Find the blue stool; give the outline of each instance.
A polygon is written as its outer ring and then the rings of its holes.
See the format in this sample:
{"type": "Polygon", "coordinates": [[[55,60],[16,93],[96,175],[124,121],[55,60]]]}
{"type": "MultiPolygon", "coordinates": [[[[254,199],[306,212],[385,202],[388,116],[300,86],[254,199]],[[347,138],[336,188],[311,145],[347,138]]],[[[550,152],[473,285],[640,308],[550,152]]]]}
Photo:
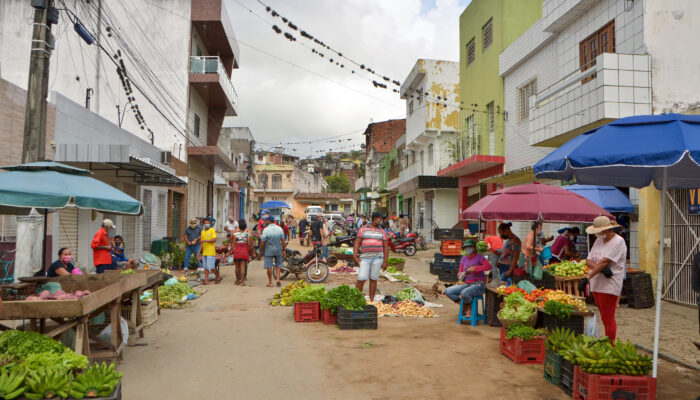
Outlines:
{"type": "Polygon", "coordinates": [[[460,306],[458,320],[458,325],[460,325],[463,320],[471,320],[471,326],[477,326],[480,319],[486,326],[485,317],[485,306],[483,294],[479,296],[473,296],[471,305],[472,307],[471,313],[471,317],[467,317],[463,315],[463,309],[464,305],[463,298],[460,302],[460,306]],[[478,303],[480,300],[482,308],[481,306],[482,312],[479,316],[478,309],[478,303]]]}

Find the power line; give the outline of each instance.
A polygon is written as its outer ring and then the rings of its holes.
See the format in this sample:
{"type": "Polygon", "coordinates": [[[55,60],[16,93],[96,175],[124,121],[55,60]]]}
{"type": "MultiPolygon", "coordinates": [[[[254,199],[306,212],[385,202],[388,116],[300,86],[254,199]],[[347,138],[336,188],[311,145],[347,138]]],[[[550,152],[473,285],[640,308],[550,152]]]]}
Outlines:
{"type": "Polygon", "coordinates": [[[342,83],[322,75],[292,62],[281,58],[273,54],[261,49],[246,43],[239,40],[238,42],[243,45],[266,55],[293,66],[318,77],[331,82],[348,89],[356,92],[373,99],[379,101],[396,108],[403,108],[395,105],[384,100],[378,98],[342,83]]]}

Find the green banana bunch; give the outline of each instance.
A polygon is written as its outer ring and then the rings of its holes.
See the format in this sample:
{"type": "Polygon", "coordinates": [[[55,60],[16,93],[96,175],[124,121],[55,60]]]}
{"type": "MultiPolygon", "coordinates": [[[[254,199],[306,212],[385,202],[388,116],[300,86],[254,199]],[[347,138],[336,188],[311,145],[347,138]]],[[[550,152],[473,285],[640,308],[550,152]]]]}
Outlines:
{"type": "Polygon", "coordinates": [[[568,328],[560,327],[552,330],[549,335],[545,343],[545,347],[561,355],[561,352],[570,348],[576,339],[576,334],[568,328]]]}
{"type": "Polygon", "coordinates": [[[1,374],[0,372],[0,398],[7,400],[10,400],[18,397],[24,392],[26,388],[24,384],[26,373],[22,368],[14,368],[6,371],[4,368],[1,374]]]}
{"type": "Polygon", "coordinates": [[[61,369],[48,368],[43,370],[31,371],[25,380],[27,388],[25,397],[31,400],[51,399],[56,397],[63,398],[67,398],[73,376],[61,369]]]}
{"type": "Polygon", "coordinates": [[[617,357],[620,361],[618,369],[618,373],[626,375],[646,375],[652,370],[652,359],[648,356],[637,353],[636,348],[628,339],[625,343],[618,339],[615,344],[613,351],[614,356],[617,357]]]}
{"type": "Polygon", "coordinates": [[[112,393],[119,382],[123,374],[117,372],[114,363],[108,365],[104,362],[101,364],[94,364],[87,368],[84,373],[77,375],[70,388],[70,394],[77,399],[100,397],[107,397],[112,393]]]}

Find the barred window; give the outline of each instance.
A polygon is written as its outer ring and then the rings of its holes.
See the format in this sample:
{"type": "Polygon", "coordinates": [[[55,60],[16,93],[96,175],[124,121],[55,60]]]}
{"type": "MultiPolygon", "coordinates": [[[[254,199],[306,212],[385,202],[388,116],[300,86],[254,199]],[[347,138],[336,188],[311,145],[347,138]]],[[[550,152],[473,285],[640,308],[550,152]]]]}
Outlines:
{"type": "Polygon", "coordinates": [[[482,28],[483,42],[483,49],[484,51],[491,45],[493,41],[493,36],[492,19],[491,17],[482,28]]]}

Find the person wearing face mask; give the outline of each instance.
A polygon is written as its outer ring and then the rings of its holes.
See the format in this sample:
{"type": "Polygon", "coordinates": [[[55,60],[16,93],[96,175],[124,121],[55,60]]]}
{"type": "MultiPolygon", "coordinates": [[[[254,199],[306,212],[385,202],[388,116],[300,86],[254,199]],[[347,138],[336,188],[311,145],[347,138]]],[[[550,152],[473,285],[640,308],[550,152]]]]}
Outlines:
{"type": "Polygon", "coordinates": [[[550,263],[557,263],[566,260],[574,259],[579,257],[579,254],[572,249],[576,249],[573,244],[576,236],[580,233],[580,229],[577,227],[570,227],[568,228],[564,228],[558,231],[560,234],[551,246],[552,256],[550,263]]]}
{"type": "Polygon", "coordinates": [[[503,241],[503,245],[499,253],[498,266],[501,280],[505,281],[516,272],[519,259],[520,250],[522,245],[521,241],[511,230],[512,223],[501,223],[498,228],[498,232],[503,241]]]}
{"type": "Polygon", "coordinates": [[[596,235],[596,240],[586,261],[590,271],[587,277],[583,279],[579,285],[579,290],[583,291],[589,283],[596,305],[600,311],[601,319],[605,329],[605,333],[613,342],[616,337],[616,325],[615,314],[617,301],[622,290],[626,259],[627,248],[624,239],[615,233],[614,229],[620,227],[614,221],[605,216],[600,216],[594,219],[593,225],[587,228],[585,232],[596,235]]]}
{"type": "Polygon", "coordinates": [[[458,304],[461,298],[464,302],[464,311],[466,317],[471,317],[471,305],[473,297],[484,295],[486,279],[484,272],[493,268],[486,258],[476,252],[476,243],[471,239],[467,239],[462,245],[465,255],[462,257],[458,274],[458,280],[463,281],[463,284],[455,285],[451,286],[445,290],[445,295],[458,304]]]}
{"type": "Polygon", "coordinates": [[[216,277],[215,284],[218,284],[222,279],[216,269],[216,232],[211,223],[209,218],[205,218],[203,221],[203,229],[201,233],[201,241],[202,245],[199,253],[202,255],[202,263],[204,270],[204,284],[209,285],[209,272],[213,271],[216,277]]]}
{"type": "Polygon", "coordinates": [[[73,270],[78,268],[72,263],[72,254],[70,248],[61,248],[58,252],[58,260],[54,261],[45,273],[45,276],[50,277],[55,277],[67,275],[71,274],[73,270]]]}
{"type": "Polygon", "coordinates": [[[111,229],[116,229],[116,227],[110,219],[104,219],[102,222],[101,227],[94,236],[90,246],[93,250],[93,263],[96,269],[96,273],[100,274],[107,270],[111,270],[116,269],[116,264],[113,263],[110,251],[112,247],[108,238],[108,231],[111,229]]]}

